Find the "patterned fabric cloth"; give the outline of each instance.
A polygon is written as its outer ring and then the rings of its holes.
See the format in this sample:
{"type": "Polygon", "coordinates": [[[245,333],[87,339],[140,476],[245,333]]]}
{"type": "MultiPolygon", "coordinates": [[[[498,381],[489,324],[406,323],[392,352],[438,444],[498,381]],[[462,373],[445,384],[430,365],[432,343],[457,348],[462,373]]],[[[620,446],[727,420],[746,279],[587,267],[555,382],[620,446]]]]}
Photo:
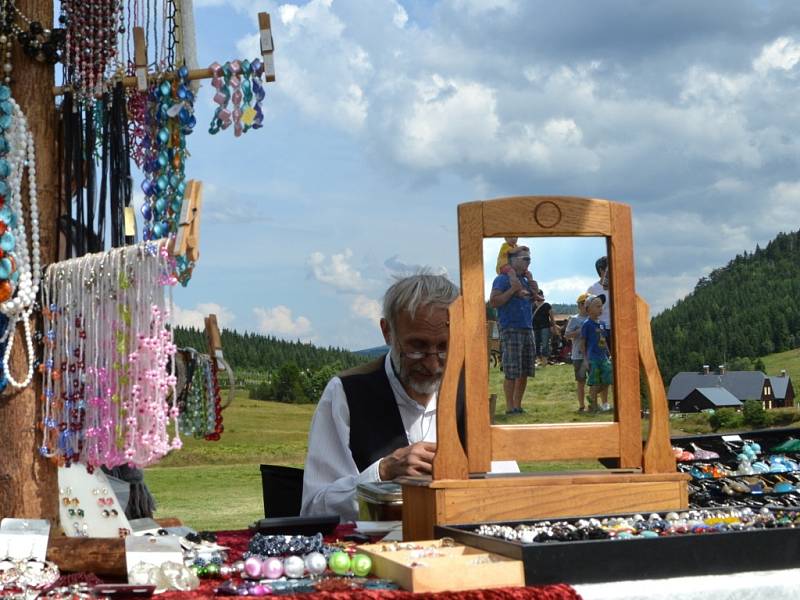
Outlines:
{"type": "Polygon", "coordinates": [[[535,347],[532,329],[508,329],[504,328],[500,331],[502,346],[502,362],[505,379],[517,379],[524,376],[535,377],[535,347]]]}

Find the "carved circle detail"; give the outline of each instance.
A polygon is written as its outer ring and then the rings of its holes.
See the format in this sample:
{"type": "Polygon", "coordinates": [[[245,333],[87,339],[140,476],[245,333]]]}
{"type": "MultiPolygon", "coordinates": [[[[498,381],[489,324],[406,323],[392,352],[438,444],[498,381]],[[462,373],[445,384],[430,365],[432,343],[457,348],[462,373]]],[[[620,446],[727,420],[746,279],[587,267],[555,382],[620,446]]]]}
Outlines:
{"type": "Polygon", "coordinates": [[[552,228],[556,226],[561,222],[562,216],[560,208],[553,201],[543,201],[534,209],[534,219],[538,225],[544,228],[552,228]]]}

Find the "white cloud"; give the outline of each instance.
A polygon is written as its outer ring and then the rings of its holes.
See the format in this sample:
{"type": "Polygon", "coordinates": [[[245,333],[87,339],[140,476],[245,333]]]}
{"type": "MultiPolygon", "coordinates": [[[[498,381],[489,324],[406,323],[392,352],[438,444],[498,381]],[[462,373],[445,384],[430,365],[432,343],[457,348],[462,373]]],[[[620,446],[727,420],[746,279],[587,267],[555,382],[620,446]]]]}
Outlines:
{"type": "Polygon", "coordinates": [[[649,305],[651,316],[673,306],[676,302],[692,292],[700,276],[693,273],[683,273],[676,275],[651,275],[638,277],[637,289],[642,297],[649,305]]]}
{"type": "Polygon", "coordinates": [[[351,312],[358,317],[364,318],[374,323],[378,323],[382,314],[382,306],[378,301],[363,295],[357,295],[353,300],[351,304],[351,312]]]}
{"type": "Polygon", "coordinates": [[[481,162],[488,160],[500,126],[500,122],[496,112],[496,100],[494,91],[480,83],[434,75],[415,84],[416,96],[398,132],[396,151],[403,162],[426,169],[434,169],[465,160],[481,162]]]}
{"type": "Polygon", "coordinates": [[[172,320],[174,325],[188,328],[193,327],[202,330],[205,328],[204,319],[210,314],[215,314],[220,328],[230,328],[236,318],[234,313],[227,308],[216,303],[199,303],[193,308],[185,309],[175,304],[173,308],[173,315],[172,320]]]}
{"type": "Polygon", "coordinates": [[[331,286],[341,291],[355,293],[365,288],[365,282],[360,273],[350,265],[348,261],[353,255],[352,249],[346,248],[343,253],[331,255],[330,261],[326,263],[326,255],[318,251],[312,253],[307,262],[313,276],[317,281],[331,286]]]}
{"type": "Polygon", "coordinates": [[[543,291],[548,300],[556,298],[566,298],[568,302],[587,290],[596,280],[596,278],[575,276],[557,279],[546,281],[539,281],[539,286],[543,291]]]}
{"type": "MultiPolygon", "coordinates": [[[[337,15],[330,0],[312,0],[305,5],[284,4],[279,7],[279,28],[275,31],[276,47],[274,55],[277,85],[273,87],[274,93],[286,97],[303,112],[315,119],[331,123],[346,131],[358,131],[364,126],[369,110],[369,102],[364,88],[373,71],[369,53],[361,46],[345,36],[346,23],[337,15]]],[[[243,37],[237,44],[240,53],[247,56],[259,53],[259,35],[255,34],[243,37]]]]}
{"type": "Polygon", "coordinates": [[[464,11],[471,16],[478,16],[491,11],[504,11],[514,14],[518,8],[518,0],[449,0],[449,5],[450,3],[455,11],[464,11]]]}
{"type": "Polygon", "coordinates": [[[404,276],[414,274],[423,271],[435,275],[448,275],[447,268],[441,265],[437,266],[404,263],[399,259],[399,255],[395,255],[385,260],[383,265],[389,273],[394,276],[404,276]]]}
{"type": "Polygon", "coordinates": [[[753,67],[755,71],[764,74],[771,70],[776,70],[791,71],[800,60],[800,45],[793,38],[789,37],[781,36],[769,45],[764,46],[760,54],[753,62],[753,67]]]}
{"type": "Polygon", "coordinates": [[[313,330],[311,321],[306,316],[298,316],[294,318],[291,309],[284,305],[280,305],[270,308],[265,308],[257,307],[252,309],[257,321],[257,328],[259,332],[285,338],[298,338],[304,340],[310,339],[313,330]]]}
{"type": "Polygon", "coordinates": [[[405,26],[408,20],[408,15],[405,9],[401,4],[397,3],[395,9],[395,11],[392,17],[392,20],[395,26],[401,29],[405,26]]]}
{"type": "Polygon", "coordinates": [[[770,202],[765,206],[765,210],[763,216],[763,220],[773,226],[777,224],[782,231],[789,231],[795,229],[800,221],[800,181],[794,181],[790,182],[780,182],[771,188],[768,195],[770,202]]]}

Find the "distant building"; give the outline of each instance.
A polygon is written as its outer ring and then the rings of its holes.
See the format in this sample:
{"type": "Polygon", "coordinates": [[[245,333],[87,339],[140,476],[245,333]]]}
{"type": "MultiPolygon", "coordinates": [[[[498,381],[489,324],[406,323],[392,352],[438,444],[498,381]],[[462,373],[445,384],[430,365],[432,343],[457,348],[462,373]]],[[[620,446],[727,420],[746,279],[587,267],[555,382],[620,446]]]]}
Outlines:
{"type": "Polygon", "coordinates": [[[795,394],[791,380],[784,369],[779,376],[772,376],[768,378],[771,384],[774,406],[794,406],[795,394]]]}
{"type": "Polygon", "coordinates": [[[705,409],[734,408],[738,409],[742,407],[743,403],[727,390],[721,387],[711,387],[709,388],[696,388],[686,396],[683,400],[675,402],[675,406],[674,411],[683,413],[694,412],[700,412],[705,409]]]}
{"type": "Polygon", "coordinates": [[[696,412],[708,408],[734,407],[739,408],[748,400],[758,400],[767,409],[794,406],[794,389],[790,378],[784,370],[779,376],[768,376],[760,371],[739,371],[727,372],[723,366],[718,372],[710,372],[706,365],[701,372],[681,372],[675,375],[670,383],[667,397],[670,410],[674,412],[696,412]]]}

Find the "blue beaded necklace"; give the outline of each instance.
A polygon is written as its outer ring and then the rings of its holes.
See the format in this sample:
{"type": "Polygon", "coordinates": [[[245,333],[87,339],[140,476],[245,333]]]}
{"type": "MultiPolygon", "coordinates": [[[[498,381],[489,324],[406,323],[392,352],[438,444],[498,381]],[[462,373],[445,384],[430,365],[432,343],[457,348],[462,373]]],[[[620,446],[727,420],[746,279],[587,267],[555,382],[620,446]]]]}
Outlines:
{"type": "Polygon", "coordinates": [[[145,194],[145,202],[141,210],[144,221],[143,239],[156,240],[176,235],[186,185],[185,176],[186,138],[192,131],[196,123],[194,112],[194,94],[189,86],[188,69],[184,66],[178,70],[178,78],[174,82],[164,81],[151,87],[148,96],[149,105],[148,116],[149,133],[144,137],[148,152],[144,165],[145,179],[142,184],[142,190],[145,194]]]}

